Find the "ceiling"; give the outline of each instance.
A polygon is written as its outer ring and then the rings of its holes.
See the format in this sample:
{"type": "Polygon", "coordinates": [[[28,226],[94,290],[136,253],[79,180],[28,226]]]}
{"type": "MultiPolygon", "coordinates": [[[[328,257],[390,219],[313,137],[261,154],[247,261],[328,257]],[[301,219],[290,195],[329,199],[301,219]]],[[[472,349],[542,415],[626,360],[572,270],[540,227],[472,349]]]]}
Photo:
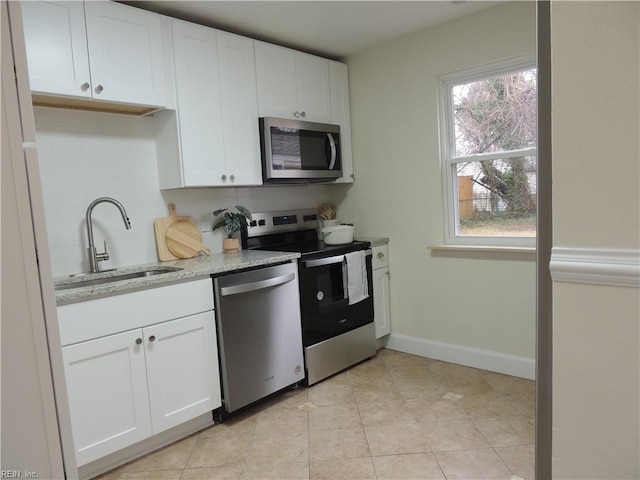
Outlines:
{"type": "Polygon", "coordinates": [[[343,59],[348,56],[385,41],[497,5],[499,1],[472,0],[468,1],[370,1],[366,0],[352,1],[239,1],[148,0],[123,2],[149,10],[258,39],[335,59],[343,59]]]}

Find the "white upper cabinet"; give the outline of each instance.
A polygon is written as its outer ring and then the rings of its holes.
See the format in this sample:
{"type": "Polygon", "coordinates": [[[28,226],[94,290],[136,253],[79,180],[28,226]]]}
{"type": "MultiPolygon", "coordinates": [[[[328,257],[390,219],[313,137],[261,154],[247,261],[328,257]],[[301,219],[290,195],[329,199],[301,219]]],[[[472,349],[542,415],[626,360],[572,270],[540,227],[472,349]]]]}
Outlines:
{"type": "MultiPolygon", "coordinates": [[[[175,186],[208,186],[220,184],[225,173],[224,147],[222,128],[222,118],[218,72],[216,32],[212,29],[175,20],[172,25],[177,105],[177,113],[180,153],[174,157],[181,160],[182,184],[171,182],[175,186]]],[[[160,171],[161,178],[164,172],[160,171]]]]}
{"type": "Polygon", "coordinates": [[[66,2],[31,1],[23,3],[26,45],[32,93],[50,96],[61,96],[125,104],[164,107],[166,103],[164,60],[161,39],[161,17],[153,13],[113,2],[97,1],[85,2],[66,2]]]}
{"type": "Polygon", "coordinates": [[[158,15],[135,8],[110,2],[90,1],[85,3],[85,11],[92,82],[93,98],[107,101],[162,106],[166,105],[166,98],[164,80],[164,66],[161,37],[161,21],[158,15]]]}
{"type": "Polygon", "coordinates": [[[260,158],[260,144],[258,126],[258,110],[255,63],[253,40],[224,32],[217,31],[219,77],[223,124],[223,134],[225,150],[225,168],[227,175],[227,184],[236,185],[262,185],[262,174],[260,158]]]}
{"type": "Polygon", "coordinates": [[[30,1],[21,3],[25,35],[31,91],[41,93],[54,93],[60,95],[91,98],[89,62],[84,15],[84,7],[82,2],[54,2],[30,1]]]}
{"type": "Polygon", "coordinates": [[[350,114],[348,72],[348,68],[346,64],[334,61],[329,61],[331,102],[331,123],[340,125],[341,141],[342,167],[343,176],[337,179],[334,183],[354,183],[354,178],[350,122],[350,114]]]}
{"type": "Polygon", "coordinates": [[[155,115],[158,134],[159,179],[161,188],[171,188],[205,186],[241,186],[262,184],[258,127],[258,117],[253,40],[198,25],[176,20],[172,24],[172,31],[177,107],[176,112],[160,112],[155,115]]]}
{"type": "Polygon", "coordinates": [[[329,61],[323,58],[295,51],[290,49],[255,41],[259,115],[304,120],[327,123],[331,122],[331,98],[329,72],[329,61]]]}

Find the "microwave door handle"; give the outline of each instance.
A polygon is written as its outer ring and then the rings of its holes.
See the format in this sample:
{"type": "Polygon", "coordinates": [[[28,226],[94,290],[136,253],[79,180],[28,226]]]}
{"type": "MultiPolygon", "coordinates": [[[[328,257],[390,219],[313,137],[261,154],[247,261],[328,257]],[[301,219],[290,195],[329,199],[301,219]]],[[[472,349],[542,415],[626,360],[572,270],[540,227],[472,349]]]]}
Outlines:
{"type": "Polygon", "coordinates": [[[332,134],[331,133],[327,133],[328,138],[331,151],[331,157],[328,168],[329,170],[333,170],[336,162],[337,154],[336,144],[332,134]]]}

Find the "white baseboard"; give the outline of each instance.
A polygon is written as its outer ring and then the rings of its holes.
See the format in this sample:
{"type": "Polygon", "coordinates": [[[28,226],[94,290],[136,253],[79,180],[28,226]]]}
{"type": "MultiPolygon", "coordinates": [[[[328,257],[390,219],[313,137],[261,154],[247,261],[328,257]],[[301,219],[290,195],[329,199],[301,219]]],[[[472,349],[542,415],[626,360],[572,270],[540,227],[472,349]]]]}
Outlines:
{"type": "Polygon", "coordinates": [[[530,358],[505,354],[471,347],[413,337],[401,334],[391,333],[387,343],[386,348],[420,356],[471,367],[533,380],[535,376],[535,360],[530,358]]]}

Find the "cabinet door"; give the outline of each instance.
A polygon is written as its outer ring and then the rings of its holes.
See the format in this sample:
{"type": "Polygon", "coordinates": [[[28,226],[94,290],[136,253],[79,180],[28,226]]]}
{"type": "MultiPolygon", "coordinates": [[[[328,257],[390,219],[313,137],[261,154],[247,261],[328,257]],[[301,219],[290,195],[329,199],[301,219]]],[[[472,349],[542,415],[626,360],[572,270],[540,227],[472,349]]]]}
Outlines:
{"type": "Polygon", "coordinates": [[[300,116],[305,120],[324,123],[330,123],[331,119],[331,104],[329,70],[329,61],[323,58],[301,53],[296,53],[295,57],[297,96],[297,107],[300,111],[300,116]]]}
{"type": "Polygon", "coordinates": [[[163,107],[166,103],[166,99],[160,16],[140,9],[105,1],[87,1],[85,7],[88,46],[92,78],[92,93],[94,100],[98,100],[163,107]]]}
{"type": "Polygon", "coordinates": [[[380,338],[391,333],[390,323],[389,285],[389,272],[388,268],[380,268],[373,271],[374,312],[374,319],[376,334],[376,338],[380,338]]]}
{"type": "Polygon", "coordinates": [[[226,168],[226,183],[232,185],[262,185],[262,177],[259,142],[257,93],[254,50],[253,41],[244,37],[218,31],[216,32],[220,86],[220,95],[222,107],[225,164],[226,168]]]}
{"type": "Polygon", "coordinates": [[[150,407],[154,434],[170,428],[221,406],[218,360],[213,311],[203,313],[153,326],[144,328],[144,341],[146,352],[150,407]]]}
{"type": "Polygon", "coordinates": [[[296,65],[295,52],[289,49],[255,41],[256,67],[259,117],[270,116],[283,118],[296,119],[294,112],[298,112],[296,86],[296,65]]]}
{"type": "Polygon", "coordinates": [[[31,92],[91,98],[91,93],[89,86],[91,81],[86,36],[83,2],[76,1],[62,2],[29,1],[21,2],[24,26],[30,84],[31,92]]]}
{"type": "Polygon", "coordinates": [[[225,174],[224,153],[224,146],[218,73],[216,33],[213,29],[176,21],[172,23],[179,130],[184,186],[206,186],[221,185],[225,174]]]}
{"type": "Polygon", "coordinates": [[[69,346],[62,349],[76,455],[77,465],[83,465],[125,447],[147,438],[151,433],[144,348],[142,337],[142,330],[138,329],[69,346]]]}
{"type": "Polygon", "coordinates": [[[329,66],[331,97],[331,123],[339,125],[341,130],[341,142],[342,166],[343,176],[337,179],[334,183],[353,183],[354,179],[353,169],[351,136],[348,74],[347,65],[339,62],[330,61],[329,66]]]}

